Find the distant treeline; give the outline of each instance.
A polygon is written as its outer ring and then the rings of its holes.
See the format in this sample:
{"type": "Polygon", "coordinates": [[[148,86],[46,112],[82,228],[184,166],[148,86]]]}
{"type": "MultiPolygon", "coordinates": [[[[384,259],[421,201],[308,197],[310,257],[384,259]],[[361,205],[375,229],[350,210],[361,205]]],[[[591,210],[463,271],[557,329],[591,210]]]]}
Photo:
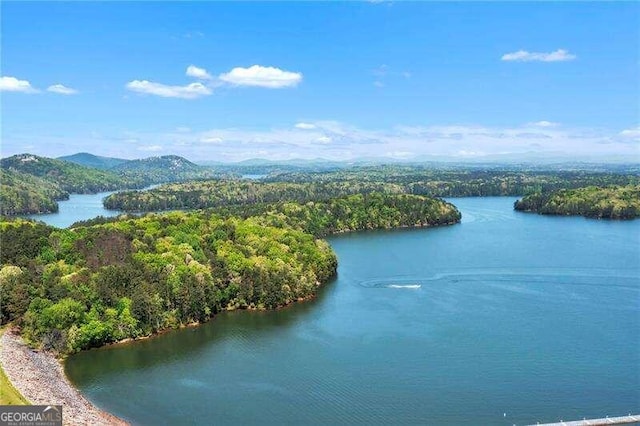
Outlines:
{"type": "Polygon", "coordinates": [[[106,208],[127,211],[152,211],[182,209],[193,209],[289,201],[303,202],[359,193],[382,192],[392,194],[402,193],[440,197],[484,196],[513,196],[595,185],[616,185],[639,184],[640,179],[637,175],[582,171],[566,172],[522,172],[467,170],[433,170],[411,167],[389,166],[372,168],[361,168],[319,173],[286,173],[271,177],[259,182],[235,181],[201,181],[163,185],[148,191],[129,191],[111,195],[103,202],[106,208]]]}
{"type": "Polygon", "coordinates": [[[303,204],[288,203],[254,205],[256,216],[239,217],[228,211],[211,211],[179,212],[113,219],[96,219],[61,230],[40,223],[17,219],[0,221],[2,248],[0,252],[0,312],[2,323],[11,322],[21,327],[23,336],[36,346],[62,353],[68,353],[124,339],[148,335],[164,329],[206,320],[221,310],[243,308],[269,309],[314,296],[318,288],[335,274],[337,262],[335,255],[327,243],[316,237],[333,233],[369,229],[450,224],[460,221],[460,214],[455,207],[440,200],[410,195],[360,194],[341,198],[303,204]]]}
{"type": "Polygon", "coordinates": [[[268,177],[265,182],[295,182],[299,183],[312,182],[379,182],[399,185],[405,193],[442,197],[497,196],[520,196],[540,192],[576,188],[594,185],[598,186],[640,184],[640,176],[636,173],[625,173],[577,170],[571,171],[509,170],[500,169],[494,170],[483,170],[476,168],[454,168],[450,169],[413,166],[387,165],[389,166],[359,167],[328,172],[307,173],[303,172],[285,173],[268,177]]]}
{"type": "Polygon", "coordinates": [[[295,202],[318,201],[351,194],[381,192],[392,194],[403,193],[402,188],[398,185],[374,182],[347,182],[289,183],[285,182],[273,183],[266,183],[250,181],[232,180],[217,181],[198,181],[163,185],[151,190],[141,191],[129,191],[113,194],[104,200],[104,206],[108,209],[114,209],[126,211],[151,211],[185,209],[195,209],[287,201],[295,202]]]}
{"type": "Polygon", "coordinates": [[[593,218],[626,219],[632,219],[640,216],[640,185],[600,187],[591,186],[583,188],[568,190],[561,190],[552,192],[531,194],[516,202],[514,208],[519,211],[536,212],[540,214],[559,215],[578,215],[593,218]]]}

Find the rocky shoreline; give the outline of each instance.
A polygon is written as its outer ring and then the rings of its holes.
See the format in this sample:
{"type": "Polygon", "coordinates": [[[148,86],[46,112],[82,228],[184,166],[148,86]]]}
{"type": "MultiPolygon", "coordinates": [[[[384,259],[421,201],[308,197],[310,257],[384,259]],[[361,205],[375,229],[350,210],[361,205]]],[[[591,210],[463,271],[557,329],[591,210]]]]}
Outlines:
{"type": "Polygon", "coordinates": [[[0,338],[0,363],[5,373],[14,386],[27,400],[36,405],[63,405],[63,422],[67,425],[128,425],[125,421],[101,410],[94,406],[73,387],[66,377],[61,363],[51,354],[33,350],[24,344],[20,336],[8,329],[0,338]]]}

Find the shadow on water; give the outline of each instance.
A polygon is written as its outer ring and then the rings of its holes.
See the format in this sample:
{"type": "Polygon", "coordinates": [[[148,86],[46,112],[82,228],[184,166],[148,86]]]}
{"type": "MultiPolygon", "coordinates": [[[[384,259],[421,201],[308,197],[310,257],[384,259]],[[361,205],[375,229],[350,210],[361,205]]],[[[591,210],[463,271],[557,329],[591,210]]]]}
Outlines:
{"type": "Polygon", "coordinates": [[[71,379],[92,402],[136,424],[179,424],[183,423],[252,424],[522,424],[625,413],[638,407],[640,315],[639,222],[611,222],[541,216],[512,212],[513,198],[455,199],[464,216],[461,225],[417,230],[378,231],[336,236],[328,239],[339,258],[338,278],[322,287],[315,300],[268,312],[244,311],[222,313],[203,326],[169,332],[156,338],[79,353],[68,360],[67,371],[71,379]]]}
{"type": "Polygon", "coordinates": [[[144,339],[120,343],[78,353],[69,357],[65,363],[65,372],[72,382],[80,384],[90,377],[92,381],[102,376],[108,376],[116,373],[121,374],[130,370],[143,370],[192,358],[212,346],[231,339],[236,339],[240,336],[244,339],[252,340],[269,335],[275,331],[282,333],[311,313],[334,291],[337,277],[334,277],[319,289],[315,298],[306,301],[294,303],[286,307],[269,311],[238,310],[220,313],[206,323],[181,329],[172,330],[144,339]],[[96,352],[100,352],[100,368],[95,367],[96,352]]]}

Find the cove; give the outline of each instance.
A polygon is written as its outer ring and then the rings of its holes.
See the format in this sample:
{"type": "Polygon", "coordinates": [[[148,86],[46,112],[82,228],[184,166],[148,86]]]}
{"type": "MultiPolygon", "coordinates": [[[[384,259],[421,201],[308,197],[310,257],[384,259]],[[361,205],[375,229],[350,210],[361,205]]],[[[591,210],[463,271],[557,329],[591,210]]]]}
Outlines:
{"type": "Polygon", "coordinates": [[[150,339],[78,353],[66,361],[66,372],[72,382],[96,405],[136,424],[519,424],[626,414],[640,409],[640,222],[605,221],[518,213],[511,210],[515,198],[467,198],[451,200],[463,214],[462,224],[443,228],[369,232],[336,236],[329,239],[339,258],[338,277],[324,288],[315,300],[272,312],[228,312],[201,326],[172,332],[150,339]]]}
{"type": "Polygon", "coordinates": [[[24,215],[23,217],[44,222],[49,225],[60,228],[65,228],[78,221],[90,219],[99,216],[110,217],[122,214],[122,212],[114,210],[108,210],[103,207],[102,199],[118,191],[112,191],[110,192],[103,192],[92,194],[70,194],[69,199],[58,201],[59,211],[54,213],[24,215]]]}

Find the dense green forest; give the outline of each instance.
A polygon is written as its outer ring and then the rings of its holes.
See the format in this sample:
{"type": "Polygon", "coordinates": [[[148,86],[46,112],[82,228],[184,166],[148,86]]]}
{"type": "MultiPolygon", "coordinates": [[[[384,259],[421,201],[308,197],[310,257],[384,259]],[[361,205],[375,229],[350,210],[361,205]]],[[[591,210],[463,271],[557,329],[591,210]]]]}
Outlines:
{"type": "Polygon", "coordinates": [[[126,160],[104,157],[100,157],[85,153],[81,153],[66,157],[70,160],[54,159],[27,154],[16,155],[0,160],[1,179],[0,194],[0,214],[12,215],[55,212],[59,209],[56,200],[67,199],[70,193],[92,193],[115,190],[140,188],[157,183],[228,176],[235,176],[230,172],[216,172],[208,168],[196,165],[181,157],[173,156],[155,157],[138,160],[126,160]]]}
{"type": "Polygon", "coordinates": [[[561,215],[578,215],[593,218],[626,219],[632,219],[640,216],[640,185],[600,187],[591,186],[583,188],[568,190],[561,190],[548,193],[537,193],[526,196],[514,204],[514,208],[519,211],[536,212],[540,214],[561,215]]]}
{"type": "Polygon", "coordinates": [[[356,167],[327,172],[301,172],[283,173],[265,178],[266,182],[369,182],[388,183],[400,185],[405,193],[443,197],[492,196],[511,196],[526,195],[531,193],[583,187],[593,185],[603,186],[608,185],[617,185],[640,184],[640,176],[636,173],[576,170],[570,171],[547,171],[519,169],[512,165],[510,169],[498,169],[485,170],[471,167],[431,168],[420,166],[387,165],[371,167],[356,167]]]}
{"type": "Polygon", "coordinates": [[[35,176],[56,184],[64,191],[71,193],[93,193],[128,188],[138,188],[143,186],[142,180],[124,178],[112,172],[81,166],[70,162],[27,154],[20,154],[0,160],[1,169],[17,171],[35,176]]]}
{"type": "Polygon", "coordinates": [[[320,200],[349,194],[379,192],[394,194],[402,193],[442,197],[481,196],[511,196],[593,185],[613,185],[640,184],[640,177],[634,174],[577,171],[569,172],[532,172],[465,170],[432,170],[423,168],[394,166],[382,166],[373,168],[360,168],[318,173],[285,173],[271,176],[260,182],[220,181],[209,181],[187,182],[161,186],[148,191],[129,191],[111,195],[103,202],[106,208],[127,211],[154,211],[172,209],[188,209],[285,201],[304,202],[310,200],[320,200]]]}
{"type": "Polygon", "coordinates": [[[68,199],[69,195],[66,191],[62,190],[56,183],[24,173],[13,170],[6,170],[0,169],[0,215],[8,215],[57,212],[58,208],[57,200],[61,200],[68,199]]]}
{"type": "Polygon", "coordinates": [[[450,204],[426,197],[406,195],[368,194],[303,204],[285,203],[252,206],[257,215],[249,217],[236,217],[229,211],[176,212],[90,221],[62,231],[40,223],[17,219],[0,221],[3,249],[0,253],[0,308],[2,323],[13,322],[21,327],[23,336],[37,346],[62,353],[68,353],[128,338],[134,338],[193,322],[206,320],[221,310],[243,308],[270,309],[313,296],[321,284],[327,282],[336,272],[336,257],[326,241],[316,238],[331,233],[367,229],[448,224],[458,222],[461,214],[450,204]]]}
{"type": "Polygon", "coordinates": [[[246,205],[258,203],[271,203],[281,201],[289,201],[302,202],[313,200],[321,200],[350,194],[380,192],[391,193],[399,193],[403,192],[401,187],[393,184],[370,182],[361,183],[355,182],[303,183],[266,183],[251,181],[229,180],[218,180],[214,181],[198,181],[163,185],[151,190],[141,191],[130,191],[113,194],[104,200],[104,206],[109,209],[114,209],[126,211],[152,211],[172,209],[194,209],[236,205],[246,205]]]}

